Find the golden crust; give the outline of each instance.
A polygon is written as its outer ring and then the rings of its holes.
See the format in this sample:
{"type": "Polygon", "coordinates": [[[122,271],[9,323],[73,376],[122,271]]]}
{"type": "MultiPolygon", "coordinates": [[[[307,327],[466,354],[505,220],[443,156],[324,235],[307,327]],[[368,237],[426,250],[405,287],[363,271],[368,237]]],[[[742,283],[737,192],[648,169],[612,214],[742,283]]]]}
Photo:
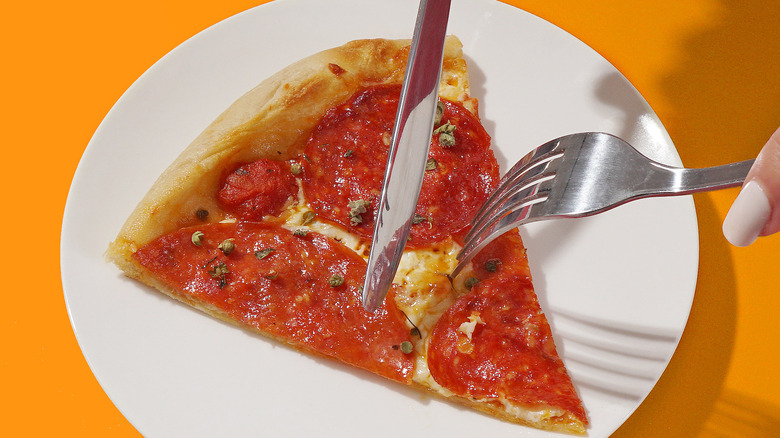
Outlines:
{"type": "MultiPolygon", "coordinates": [[[[226,214],[214,200],[224,169],[231,169],[234,165],[264,158],[290,159],[300,153],[310,133],[325,111],[344,101],[361,88],[372,85],[402,83],[410,41],[375,39],[356,41],[318,53],[293,64],[270,77],[238,99],[198,136],[162,174],[129,217],[115,240],[109,246],[106,257],[122,269],[125,274],[213,317],[251,330],[296,348],[300,346],[234,320],[220,310],[169,287],[142,268],[132,257],[136,250],[155,238],[174,230],[201,222],[194,213],[201,209],[209,211],[208,222],[226,219],[226,214]]],[[[462,103],[476,115],[478,101],[470,97],[466,63],[462,56],[461,43],[455,36],[449,36],[446,43],[439,96],[462,103]]],[[[548,418],[540,421],[530,421],[510,414],[498,403],[477,402],[464,397],[444,397],[504,420],[543,429],[584,435],[585,429],[581,422],[569,415],[548,418]]],[[[418,383],[412,383],[413,387],[441,396],[438,392],[418,383]]]]}
{"type": "MultiPolygon", "coordinates": [[[[384,83],[398,83],[402,81],[410,41],[373,39],[356,41],[318,53],[293,64],[270,77],[238,99],[198,136],[161,175],[127,220],[115,241],[109,247],[106,257],[128,272],[138,270],[131,257],[136,250],[154,238],[178,228],[197,223],[195,212],[200,209],[208,210],[210,221],[223,219],[225,215],[215,201],[215,195],[223,170],[235,164],[271,157],[286,159],[299,153],[311,131],[326,110],[342,102],[362,87],[384,83]]],[[[470,102],[474,110],[476,101],[468,99],[468,82],[460,42],[456,37],[448,37],[444,55],[441,95],[449,99],[470,102]]]]}
{"type": "MultiPolygon", "coordinates": [[[[544,430],[555,432],[566,433],[574,435],[586,435],[586,429],[582,422],[569,413],[564,413],[560,415],[551,414],[535,420],[526,419],[520,416],[509,414],[499,402],[482,402],[474,401],[468,398],[460,397],[450,397],[453,401],[505,421],[544,430]]],[[[538,409],[528,409],[528,412],[538,412],[538,409]]],[[[516,407],[517,411],[522,408],[516,407]]]]}
{"type": "Polygon", "coordinates": [[[265,337],[303,352],[314,355],[324,357],[322,354],[304,344],[296,343],[288,339],[283,338],[266,331],[261,330],[251,325],[240,322],[222,310],[202,300],[196,299],[189,295],[182,293],[178,290],[169,286],[155,277],[134,270],[124,273],[130,277],[140,281],[173,299],[181,302],[214,318],[241,328],[249,330],[265,337]]]}
{"type": "MultiPolygon", "coordinates": [[[[499,401],[492,402],[476,401],[466,397],[451,396],[447,397],[431,388],[414,381],[411,386],[417,389],[458,404],[479,411],[483,413],[510,423],[513,423],[553,432],[567,433],[573,435],[587,435],[587,430],[580,420],[568,413],[564,413],[561,415],[552,414],[543,418],[534,421],[526,419],[520,416],[509,414],[499,401]]],[[[527,412],[538,412],[540,408],[528,408],[527,412]]],[[[518,410],[524,409],[518,406],[518,410]]]]}
{"type": "MultiPolygon", "coordinates": [[[[529,420],[520,416],[509,414],[499,402],[482,402],[463,397],[453,396],[447,397],[428,386],[415,382],[411,382],[410,386],[418,390],[476,410],[496,418],[509,422],[539,429],[576,435],[586,435],[586,429],[582,422],[569,413],[558,415],[552,414],[534,421],[529,420]]],[[[228,323],[254,332],[296,349],[319,356],[320,354],[304,345],[298,344],[259,329],[248,324],[244,324],[232,318],[221,310],[199,300],[195,300],[190,296],[183,294],[151,276],[138,277],[128,274],[174,299],[201,311],[210,316],[228,323]]],[[[529,408],[527,412],[538,412],[539,408],[533,409],[529,408]]],[[[518,406],[518,410],[523,409],[518,406]]]]}

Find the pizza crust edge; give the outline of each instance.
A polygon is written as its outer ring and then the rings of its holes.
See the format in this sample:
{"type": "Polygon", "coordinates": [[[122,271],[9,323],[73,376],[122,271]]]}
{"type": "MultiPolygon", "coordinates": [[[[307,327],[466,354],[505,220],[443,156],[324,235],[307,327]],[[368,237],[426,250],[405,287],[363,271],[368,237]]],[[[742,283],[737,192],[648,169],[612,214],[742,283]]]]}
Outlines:
{"type": "MultiPolygon", "coordinates": [[[[131,256],[137,249],[158,236],[178,228],[200,223],[194,212],[201,210],[209,211],[208,222],[222,220],[227,216],[213,199],[222,177],[222,169],[263,158],[288,159],[300,153],[311,131],[326,110],[344,101],[360,88],[371,85],[402,82],[409,44],[408,40],[371,39],[354,41],[339,47],[323,51],[301,60],[276,73],[242,96],[230,106],[196,138],[160,176],[128,218],[115,241],[111,243],[106,257],[124,270],[136,270],[131,256]]],[[[452,36],[447,39],[441,91],[444,96],[456,100],[466,100],[476,105],[475,100],[467,98],[469,89],[460,41],[452,36]]]]}
{"type": "MultiPolygon", "coordinates": [[[[369,39],[353,41],[342,46],[320,52],[294,63],[268,78],[234,102],[197,137],[159,177],[126,221],[116,239],[109,246],[105,256],[127,275],[217,319],[246,328],[296,348],[300,346],[252,327],[238,323],[217,309],[182,295],[155,278],[133,259],[135,251],[155,238],[179,228],[203,223],[195,214],[199,210],[209,211],[208,222],[230,219],[214,199],[225,169],[262,158],[290,159],[301,152],[310,133],[327,110],[341,103],[362,87],[380,84],[398,84],[402,83],[410,40],[369,39]]],[[[447,36],[439,96],[461,103],[473,113],[478,115],[476,99],[471,98],[466,63],[463,57],[461,42],[454,36],[447,36]]],[[[477,402],[461,397],[444,397],[449,400],[472,408],[501,419],[542,429],[579,434],[586,433],[582,423],[567,416],[532,422],[509,414],[500,404],[477,402]]],[[[411,383],[412,387],[441,396],[438,392],[419,383],[411,383]]]]}

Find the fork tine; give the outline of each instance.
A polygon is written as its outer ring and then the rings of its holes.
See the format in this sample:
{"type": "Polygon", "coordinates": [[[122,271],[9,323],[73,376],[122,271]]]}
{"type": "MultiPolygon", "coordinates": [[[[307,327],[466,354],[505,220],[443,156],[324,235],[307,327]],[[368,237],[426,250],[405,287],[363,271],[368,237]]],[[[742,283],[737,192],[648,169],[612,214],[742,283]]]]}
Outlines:
{"type": "Polygon", "coordinates": [[[466,234],[463,247],[457,256],[458,263],[450,278],[456,277],[471,258],[498,236],[511,229],[537,220],[554,218],[590,216],[634,200],[652,196],[673,196],[731,187],[742,183],[754,160],[709,168],[691,169],[671,167],[651,160],[624,141],[610,134],[595,132],[585,132],[565,136],[544,144],[521,159],[499,183],[499,187],[490,197],[473,221],[471,229],[466,234]]]}
{"type": "Polygon", "coordinates": [[[545,201],[548,195],[546,191],[540,190],[539,184],[528,188],[510,199],[499,209],[495,211],[493,215],[478,226],[472,229],[473,232],[471,237],[464,240],[464,245],[460,253],[457,258],[461,258],[484,240],[494,229],[502,227],[506,223],[515,223],[525,221],[531,218],[532,208],[535,205],[545,201]]]}
{"type": "MultiPolygon", "coordinates": [[[[563,151],[557,151],[560,145],[560,140],[556,139],[540,146],[531,151],[518,161],[505,175],[500,181],[496,189],[475,215],[475,220],[491,209],[496,204],[499,197],[503,196],[503,193],[512,188],[521,177],[563,154],[563,151]]],[[[538,171],[532,175],[538,174],[538,171]]]]}
{"type": "Polygon", "coordinates": [[[545,173],[551,162],[563,155],[564,150],[560,150],[560,138],[546,143],[529,152],[512,167],[499,182],[498,186],[476,214],[471,227],[464,238],[464,247],[457,255],[458,263],[451,275],[452,279],[456,276],[475,254],[502,232],[511,228],[524,220],[521,216],[530,213],[530,207],[547,198],[538,196],[539,185],[552,178],[555,174],[545,173]],[[497,227],[507,227],[499,232],[495,231],[497,227]],[[506,218],[506,222],[501,222],[501,218],[506,218]]]}
{"type": "Polygon", "coordinates": [[[505,232],[522,224],[533,221],[536,216],[533,215],[534,207],[542,203],[546,200],[546,194],[538,195],[531,196],[516,204],[505,214],[494,221],[486,223],[469,241],[465,242],[464,246],[457,256],[458,264],[450,275],[451,278],[455,278],[466,265],[475,255],[496,238],[505,232]]]}
{"type": "Polygon", "coordinates": [[[495,211],[510,199],[521,199],[516,195],[529,187],[550,178],[549,172],[551,165],[558,159],[563,156],[564,150],[559,148],[559,142],[549,142],[528,154],[522,159],[503,177],[498,186],[474,217],[471,228],[467,233],[464,240],[470,239],[476,230],[486,221],[495,216],[495,211]]]}
{"type": "Polygon", "coordinates": [[[539,168],[542,173],[534,175],[527,179],[522,179],[515,185],[508,185],[504,191],[491,202],[490,208],[485,210],[481,216],[477,216],[472,222],[471,228],[464,238],[464,241],[468,241],[476,234],[480,232],[486,224],[494,221],[516,206],[522,204],[526,199],[535,195],[539,190],[541,184],[553,178],[555,173],[545,171],[548,166],[544,166],[539,168]]]}

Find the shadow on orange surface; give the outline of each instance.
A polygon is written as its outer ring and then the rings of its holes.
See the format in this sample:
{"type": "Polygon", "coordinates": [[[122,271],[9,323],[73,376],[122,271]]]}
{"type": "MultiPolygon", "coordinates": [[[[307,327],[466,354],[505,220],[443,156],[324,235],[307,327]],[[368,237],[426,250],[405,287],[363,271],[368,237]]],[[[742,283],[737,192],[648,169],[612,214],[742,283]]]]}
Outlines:
{"type": "Polygon", "coordinates": [[[702,167],[753,158],[780,123],[780,17],[780,7],[758,0],[720,0],[718,26],[689,37],[684,47],[679,48],[684,57],[677,64],[677,69],[662,80],[662,89],[673,108],[672,118],[664,121],[687,167],[702,167]]]}
{"type": "Polygon", "coordinates": [[[710,198],[705,195],[696,197],[697,212],[699,216],[701,253],[698,282],[693,304],[689,319],[678,348],[662,377],[645,401],[615,434],[614,438],[641,436],[690,437],[702,430],[718,401],[731,358],[736,328],[736,283],[728,245],[720,234],[720,228],[715,225],[719,220],[710,198]],[[659,423],[659,418],[664,418],[663,423],[659,423]]]}
{"type": "Polygon", "coordinates": [[[763,401],[731,389],[725,389],[715,405],[711,416],[705,424],[700,436],[704,438],[715,437],[776,437],[780,429],[780,406],[769,404],[763,401]]]}
{"type": "MultiPolygon", "coordinates": [[[[660,86],[672,111],[663,120],[687,167],[705,167],[752,158],[780,123],[780,26],[780,8],[758,1],[723,0],[716,3],[718,16],[714,27],[690,36],[680,51],[684,57],[677,65],[677,69],[662,79],[660,86]]],[[[780,408],[723,386],[735,343],[737,289],[731,249],[723,237],[714,194],[695,196],[700,228],[701,255],[697,289],[689,321],[678,349],[663,376],[645,402],[612,437],[647,436],[774,436],[780,428],[780,408]]]]}

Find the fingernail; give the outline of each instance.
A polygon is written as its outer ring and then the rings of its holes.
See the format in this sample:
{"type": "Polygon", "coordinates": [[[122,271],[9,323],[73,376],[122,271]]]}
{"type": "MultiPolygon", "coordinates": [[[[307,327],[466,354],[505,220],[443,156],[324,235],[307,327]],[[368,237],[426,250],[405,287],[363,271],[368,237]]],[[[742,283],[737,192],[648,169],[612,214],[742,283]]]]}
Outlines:
{"type": "Polygon", "coordinates": [[[727,240],[735,246],[748,246],[756,240],[770,216],[770,205],[764,190],[758,182],[752,180],[745,184],[732,205],[723,223],[723,233],[727,240]]]}

